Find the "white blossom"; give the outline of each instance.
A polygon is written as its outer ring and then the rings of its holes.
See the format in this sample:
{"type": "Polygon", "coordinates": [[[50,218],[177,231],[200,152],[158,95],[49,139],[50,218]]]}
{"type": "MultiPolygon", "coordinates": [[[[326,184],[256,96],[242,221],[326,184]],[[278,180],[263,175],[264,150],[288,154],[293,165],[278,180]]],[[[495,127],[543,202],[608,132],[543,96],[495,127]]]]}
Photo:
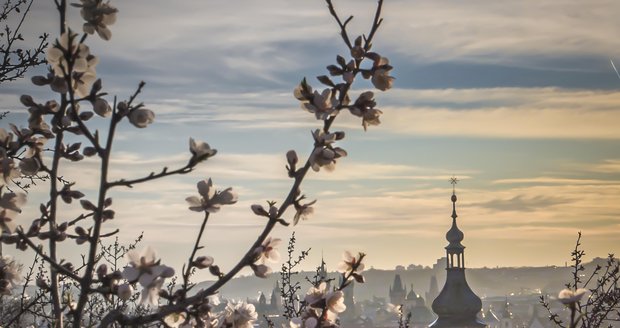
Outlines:
{"type": "Polygon", "coordinates": [[[202,180],[197,183],[197,188],[199,193],[202,197],[191,196],[186,198],[186,200],[190,205],[189,209],[196,212],[206,211],[210,213],[214,213],[219,211],[222,205],[227,205],[236,203],[238,198],[237,194],[230,187],[222,191],[216,191],[210,178],[207,180],[202,180]]]}
{"type": "Polygon", "coordinates": [[[151,304],[156,305],[158,300],[158,294],[163,284],[164,278],[172,277],[175,271],[170,267],[161,264],[152,248],[148,246],[139,253],[135,250],[131,250],[126,254],[129,261],[129,266],[125,267],[122,273],[123,278],[128,280],[131,283],[139,282],[143,286],[141,303],[151,304]]]}
{"type": "Polygon", "coordinates": [[[332,313],[327,313],[334,319],[338,313],[342,313],[346,310],[346,306],[344,303],[344,294],[341,290],[332,291],[328,291],[326,282],[321,282],[318,287],[311,287],[308,291],[306,295],[304,300],[308,306],[315,308],[320,307],[324,305],[326,310],[332,313]]]}
{"type": "Polygon", "coordinates": [[[56,76],[63,77],[68,71],[69,65],[65,56],[65,52],[69,54],[69,57],[74,57],[73,70],[77,72],[82,72],[86,70],[88,66],[87,61],[88,51],[88,47],[83,44],[78,45],[77,43],[78,35],[69,29],[66,30],[47,51],[46,58],[56,76]]]}
{"type": "MultiPolygon", "coordinates": [[[[307,102],[302,102],[302,107],[309,112],[315,114],[316,118],[324,120],[335,114],[335,109],[336,101],[335,97],[333,97],[331,89],[325,89],[320,93],[315,90],[312,97],[311,101],[307,102]]],[[[295,91],[296,97],[298,92],[295,91]]]]}
{"type": "Polygon", "coordinates": [[[560,291],[558,297],[558,301],[566,305],[576,304],[574,303],[580,302],[583,297],[590,294],[590,290],[583,288],[576,289],[578,290],[573,291],[569,289],[564,289],[560,291]]]}
{"type": "Polygon", "coordinates": [[[200,160],[203,160],[213,156],[217,153],[217,149],[211,149],[208,143],[201,141],[196,141],[192,138],[190,138],[189,143],[190,151],[194,157],[200,160]]]}
{"type": "Polygon", "coordinates": [[[238,328],[252,328],[254,322],[258,319],[258,315],[253,304],[248,304],[244,302],[229,302],[226,307],[220,315],[219,322],[224,326],[228,326],[238,328]]]}
{"type": "Polygon", "coordinates": [[[259,257],[259,261],[262,263],[266,263],[267,261],[272,262],[278,262],[280,259],[280,255],[277,248],[280,244],[282,240],[278,238],[273,238],[269,237],[254,251],[259,257]]]}
{"type": "Polygon", "coordinates": [[[172,313],[166,316],[163,320],[166,325],[171,328],[176,328],[181,327],[181,326],[185,321],[187,317],[186,313],[184,312],[180,312],[178,313],[172,313]]]}
{"type": "Polygon", "coordinates": [[[346,274],[352,272],[362,272],[365,266],[363,262],[361,262],[361,253],[359,257],[354,256],[350,251],[345,251],[343,255],[343,260],[339,263],[338,267],[338,271],[346,274]]]}
{"type": "Polygon", "coordinates": [[[107,26],[114,24],[116,20],[117,9],[109,5],[109,3],[98,0],[81,0],[81,4],[77,4],[76,6],[82,7],[80,13],[82,17],[86,22],[83,26],[84,33],[92,34],[96,32],[104,40],[109,40],[111,37],[111,32],[107,26]]]}
{"type": "Polygon", "coordinates": [[[384,57],[380,57],[380,59],[374,63],[371,81],[374,86],[381,91],[385,91],[389,89],[393,86],[394,77],[388,75],[392,68],[389,65],[389,60],[384,57]]]}

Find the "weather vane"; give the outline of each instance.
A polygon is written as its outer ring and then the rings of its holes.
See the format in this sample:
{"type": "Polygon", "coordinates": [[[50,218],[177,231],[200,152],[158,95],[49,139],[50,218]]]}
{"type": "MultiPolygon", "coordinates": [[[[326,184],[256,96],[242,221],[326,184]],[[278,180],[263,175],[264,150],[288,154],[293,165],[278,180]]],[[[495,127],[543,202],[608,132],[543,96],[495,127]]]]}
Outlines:
{"type": "Polygon", "coordinates": [[[453,186],[453,194],[455,191],[455,187],[459,180],[454,176],[453,176],[450,178],[450,182],[453,186]]]}

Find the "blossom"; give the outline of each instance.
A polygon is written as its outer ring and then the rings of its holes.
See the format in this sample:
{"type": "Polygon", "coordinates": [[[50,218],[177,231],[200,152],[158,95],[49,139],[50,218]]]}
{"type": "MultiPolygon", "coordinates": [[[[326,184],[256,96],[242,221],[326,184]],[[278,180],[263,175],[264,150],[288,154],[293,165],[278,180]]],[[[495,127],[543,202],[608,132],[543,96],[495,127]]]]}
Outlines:
{"type": "Polygon", "coordinates": [[[338,158],[347,156],[347,152],[343,149],[338,147],[333,147],[332,144],[336,141],[344,138],[344,132],[339,132],[331,133],[318,129],[312,132],[314,140],[317,145],[309,157],[309,161],[313,170],[318,172],[322,166],[328,171],[334,171],[336,162],[338,158]]]}
{"type": "MultiPolygon", "coordinates": [[[[84,44],[79,42],[77,34],[69,29],[58,38],[53,46],[49,48],[46,57],[48,62],[51,66],[55,76],[63,78],[69,72],[69,64],[67,57],[71,59],[72,67],[72,77],[73,85],[71,86],[78,96],[83,97],[90,93],[90,87],[96,79],[96,74],[95,67],[98,63],[98,58],[90,54],[89,48],[84,44]]],[[[55,89],[58,91],[65,91],[63,87],[55,89]]]]}
{"type": "Polygon", "coordinates": [[[98,58],[89,54],[87,58],[87,69],[82,72],[75,72],[73,78],[73,88],[78,96],[83,97],[87,96],[91,90],[91,86],[96,80],[96,72],[95,67],[98,63],[98,58]]]}
{"type": "Polygon", "coordinates": [[[392,88],[394,77],[388,75],[392,68],[389,64],[389,60],[384,57],[379,57],[377,61],[376,59],[373,64],[372,76],[371,81],[374,86],[381,91],[385,91],[392,88]]]}
{"type": "Polygon", "coordinates": [[[282,240],[278,238],[274,238],[268,237],[260,246],[255,249],[255,254],[259,257],[258,261],[262,263],[266,263],[267,261],[272,262],[278,262],[280,259],[280,255],[277,248],[280,244],[282,240]]]}
{"type": "Polygon", "coordinates": [[[354,105],[349,108],[350,112],[354,115],[362,118],[362,125],[365,131],[369,125],[378,125],[381,123],[379,118],[383,111],[375,108],[376,102],[374,99],[374,92],[368,91],[361,94],[355,102],[354,105]]]}
{"type": "Polygon", "coordinates": [[[189,143],[190,151],[194,157],[199,161],[206,159],[213,156],[217,153],[217,149],[211,149],[208,143],[200,141],[196,141],[192,138],[190,138],[189,143]]]}
{"type": "Polygon", "coordinates": [[[85,72],[88,66],[87,60],[88,52],[88,47],[84,44],[77,44],[78,35],[69,29],[61,35],[51,47],[47,50],[46,58],[56,76],[63,77],[68,71],[69,66],[64,53],[68,53],[70,57],[74,59],[73,64],[73,70],[77,72],[85,72]]]}
{"type": "Polygon", "coordinates": [[[16,263],[11,257],[5,256],[0,256],[0,295],[10,295],[12,290],[16,285],[20,283],[21,279],[20,270],[21,272],[21,266],[16,263]]]}
{"type": "Polygon", "coordinates": [[[332,94],[332,90],[328,88],[324,90],[320,93],[315,90],[310,101],[308,102],[302,102],[302,108],[306,110],[311,113],[314,113],[317,119],[321,119],[324,120],[334,115],[335,110],[335,106],[337,102],[334,95],[332,94]]]}
{"type": "Polygon", "coordinates": [[[139,128],[145,128],[150,124],[154,122],[154,118],[155,116],[154,112],[148,109],[138,108],[139,109],[134,109],[130,112],[128,116],[130,123],[139,128]]]}
{"type": "Polygon", "coordinates": [[[163,319],[164,323],[169,327],[174,328],[180,327],[186,320],[187,316],[185,312],[180,312],[178,313],[174,313],[170,314],[163,319]]]}
{"type": "Polygon", "coordinates": [[[365,265],[361,262],[364,255],[361,252],[358,257],[352,255],[351,251],[345,251],[342,262],[340,262],[338,267],[338,271],[342,273],[359,272],[363,271],[365,265]]]}
{"type": "Polygon", "coordinates": [[[345,150],[338,147],[334,148],[322,147],[316,147],[311,154],[309,160],[312,168],[315,172],[319,171],[321,167],[325,168],[329,172],[333,171],[335,168],[336,161],[338,158],[348,156],[345,150]]]}
{"type": "Polygon", "coordinates": [[[304,300],[308,306],[316,308],[319,307],[319,308],[323,307],[334,314],[343,312],[346,310],[346,306],[344,303],[344,294],[341,290],[332,291],[328,291],[326,282],[321,282],[318,287],[311,287],[308,291],[306,295],[304,300]]]}
{"type": "Polygon", "coordinates": [[[131,283],[139,282],[143,286],[141,303],[153,304],[157,304],[159,290],[163,284],[164,278],[172,277],[175,271],[170,267],[160,264],[160,260],[157,259],[156,254],[150,246],[143,249],[140,254],[135,250],[131,250],[126,254],[129,261],[129,266],[125,267],[122,273],[123,278],[127,279],[131,283]]]}
{"type": "Polygon", "coordinates": [[[560,302],[566,305],[573,305],[573,307],[575,303],[580,302],[583,297],[590,294],[589,290],[584,288],[580,288],[575,291],[573,291],[569,289],[563,289],[563,290],[559,292],[558,299],[560,302]]]}
{"type": "Polygon", "coordinates": [[[108,41],[111,37],[111,31],[106,27],[115,23],[118,10],[107,3],[105,3],[101,0],[81,0],[81,4],[75,4],[73,6],[82,7],[80,13],[82,17],[86,22],[83,26],[83,31],[89,34],[93,34],[96,32],[102,39],[108,41]]]}
{"type": "Polygon", "coordinates": [[[326,296],[326,305],[328,310],[334,313],[341,313],[345,311],[346,310],[346,306],[344,303],[344,294],[343,292],[338,290],[338,291],[329,292],[326,296]]]}
{"type": "Polygon", "coordinates": [[[310,202],[305,204],[302,204],[299,202],[305,198],[303,195],[293,203],[296,212],[294,216],[293,223],[295,225],[297,225],[300,219],[302,220],[306,220],[310,215],[314,213],[314,208],[311,206],[316,203],[316,200],[310,202]]]}
{"type": "Polygon", "coordinates": [[[244,302],[229,302],[224,310],[220,316],[220,321],[223,326],[229,326],[237,328],[252,328],[254,321],[258,320],[258,315],[253,304],[248,304],[244,302]]]}
{"type": "MultiPolygon", "coordinates": [[[[6,230],[10,233],[14,232],[17,225],[14,221],[14,217],[21,212],[21,207],[26,201],[26,195],[22,193],[16,193],[10,192],[8,193],[4,193],[0,199],[0,233],[4,233],[6,230]]],[[[0,186],[0,191],[2,188],[0,186]]]]}
{"type": "Polygon", "coordinates": [[[219,212],[221,205],[227,205],[236,203],[238,198],[237,194],[230,187],[222,191],[216,191],[210,178],[207,180],[203,180],[197,183],[198,192],[202,196],[201,198],[194,196],[187,197],[186,200],[190,205],[189,209],[198,212],[205,211],[211,213],[219,212]]]}

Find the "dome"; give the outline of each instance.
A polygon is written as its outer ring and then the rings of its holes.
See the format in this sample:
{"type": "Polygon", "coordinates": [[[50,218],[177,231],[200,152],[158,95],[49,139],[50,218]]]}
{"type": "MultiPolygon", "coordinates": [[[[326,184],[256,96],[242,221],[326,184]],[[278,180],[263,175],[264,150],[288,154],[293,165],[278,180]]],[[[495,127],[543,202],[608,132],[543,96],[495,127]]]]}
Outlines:
{"type": "Polygon", "coordinates": [[[452,243],[459,244],[464,239],[464,235],[462,231],[457,227],[456,220],[453,220],[453,223],[451,228],[446,234],[446,238],[450,244],[454,244],[452,243]]]}
{"type": "Polygon", "coordinates": [[[415,300],[419,297],[418,296],[414,291],[413,288],[413,284],[412,284],[409,292],[406,297],[407,300],[415,300]]]}
{"type": "Polygon", "coordinates": [[[464,248],[461,242],[464,238],[464,234],[458,227],[456,221],[457,216],[456,211],[456,202],[457,198],[454,192],[451,197],[451,200],[453,204],[453,208],[452,219],[453,217],[452,225],[450,229],[446,234],[446,238],[449,243],[448,248],[464,248]]]}

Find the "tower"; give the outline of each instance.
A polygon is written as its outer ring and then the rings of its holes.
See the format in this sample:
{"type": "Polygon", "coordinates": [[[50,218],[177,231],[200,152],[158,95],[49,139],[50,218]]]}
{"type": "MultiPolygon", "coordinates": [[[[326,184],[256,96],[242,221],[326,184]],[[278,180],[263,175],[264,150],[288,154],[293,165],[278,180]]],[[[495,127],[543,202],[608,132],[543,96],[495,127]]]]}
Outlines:
{"type": "Polygon", "coordinates": [[[438,328],[447,327],[485,327],[486,325],[477,319],[477,314],[480,312],[482,305],[481,299],[471,290],[467,283],[465,275],[465,268],[464,251],[465,247],[460,243],[464,238],[463,232],[458,228],[457,223],[456,203],[457,199],[455,192],[455,186],[458,180],[452,177],[453,192],[451,199],[453,207],[452,216],[452,225],[450,229],[446,234],[446,238],[449,244],[445,247],[447,259],[446,272],[447,272],[445,285],[437,297],[432,304],[432,309],[439,317],[428,327],[434,327],[438,328]]]}
{"type": "Polygon", "coordinates": [[[395,305],[404,305],[406,298],[407,293],[406,288],[403,287],[402,281],[400,275],[401,274],[396,274],[394,278],[394,281],[392,287],[391,285],[389,291],[390,303],[391,303],[395,305]]]}
{"type": "Polygon", "coordinates": [[[278,281],[276,281],[276,285],[272,291],[270,299],[270,305],[274,311],[278,313],[281,311],[282,307],[282,301],[281,292],[278,281]]]}

